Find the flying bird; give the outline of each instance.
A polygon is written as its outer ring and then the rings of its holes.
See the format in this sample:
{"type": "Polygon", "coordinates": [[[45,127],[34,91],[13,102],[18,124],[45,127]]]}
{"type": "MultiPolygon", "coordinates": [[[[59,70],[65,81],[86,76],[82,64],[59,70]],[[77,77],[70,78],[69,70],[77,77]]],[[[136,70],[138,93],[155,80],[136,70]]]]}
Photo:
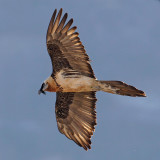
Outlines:
{"type": "Polygon", "coordinates": [[[102,91],[114,94],[136,97],[144,97],[146,96],[144,92],[136,88],[121,81],[103,81],[97,80],[90,64],[89,58],[79,37],[79,33],[76,31],[77,27],[75,26],[71,27],[73,22],[73,18],[67,21],[68,14],[66,12],[61,19],[62,13],[62,7],[57,14],[57,10],[55,9],[50,21],[47,32],[46,39],[47,48],[52,64],[52,74],[43,82],[39,91],[38,90],[39,95],[41,93],[45,94],[45,91],[52,92],[56,92],[56,98],[55,111],[58,129],[63,134],[68,138],[72,140],[77,144],[82,147],[86,150],[91,148],[91,137],[95,131],[96,119],[96,91],[102,91]]]}

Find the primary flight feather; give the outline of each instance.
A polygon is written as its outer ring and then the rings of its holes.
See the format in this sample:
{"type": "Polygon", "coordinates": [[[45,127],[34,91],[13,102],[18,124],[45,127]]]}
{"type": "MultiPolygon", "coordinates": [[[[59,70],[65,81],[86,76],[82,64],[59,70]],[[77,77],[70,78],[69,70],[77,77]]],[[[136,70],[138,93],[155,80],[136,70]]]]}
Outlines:
{"type": "Polygon", "coordinates": [[[46,79],[41,86],[39,93],[45,93],[45,91],[56,92],[56,104],[55,109],[57,124],[59,131],[67,137],[86,150],[91,148],[91,137],[95,129],[96,121],[96,110],[95,112],[96,104],[96,91],[102,91],[114,94],[116,94],[137,97],[135,96],[143,97],[147,96],[143,91],[139,90],[132,86],[120,81],[101,81],[97,80],[91,67],[88,56],[78,36],[78,32],[75,32],[77,28],[76,26],[71,27],[74,19],[71,19],[67,22],[66,22],[68,15],[66,12],[61,19],[62,13],[62,9],[59,10],[58,15],[56,8],[51,19],[48,27],[46,39],[47,47],[48,52],[51,59],[52,65],[53,70],[51,76],[46,79]]]}

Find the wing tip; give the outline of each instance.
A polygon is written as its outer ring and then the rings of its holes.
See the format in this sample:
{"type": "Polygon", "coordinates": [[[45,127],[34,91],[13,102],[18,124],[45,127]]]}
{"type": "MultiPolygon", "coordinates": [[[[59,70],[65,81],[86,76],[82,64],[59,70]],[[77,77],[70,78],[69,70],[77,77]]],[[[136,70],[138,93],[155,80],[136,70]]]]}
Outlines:
{"type": "Polygon", "coordinates": [[[53,13],[54,14],[58,13],[57,12],[57,9],[55,9],[53,13]]]}
{"type": "Polygon", "coordinates": [[[58,14],[60,13],[60,16],[62,14],[63,10],[61,7],[58,14]]]}

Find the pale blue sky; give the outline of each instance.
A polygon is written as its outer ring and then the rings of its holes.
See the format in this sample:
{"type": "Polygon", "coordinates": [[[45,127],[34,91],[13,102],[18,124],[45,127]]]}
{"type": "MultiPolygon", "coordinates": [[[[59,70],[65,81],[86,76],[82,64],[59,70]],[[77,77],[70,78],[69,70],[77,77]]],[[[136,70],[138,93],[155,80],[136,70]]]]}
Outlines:
{"type": "Polygon", "coordinates": [[[118,160],[160,160],[160,103],[159,92],[160,88],[159,84],[160,80],[160,2],[157,0],[136,0],[132,1],[124,0],[87,0],[83,1],[67,0],[50,0],[46,1],[42,0],[30,0],[26,1],[22,0],[0,0],[0,79],[1,86],[0,93],[0,159],[5,160],[73,160],[90,159],[95,160],[99,159],[118,160]],[[146,92],[148,98],[136,98],[113,95],[102,92],[97,92],[97,122],[96,131],[92,138],[92,149],[87,152],[68,139],[58,131],[56,123],[54,110],[55,106],[55,93],[49,93],[45,96],[36,94],[41,84],[51,73],[51,63],[46,48],[45,40],[47,27],[52,14],[55,8],[60,9],[62,7],[64,12],[68,12],[69,18],[73,18],[81,39],[89,56],[92,61],[92,66],[98,79],[109,80],[120,80],[132,85],[146,92]]]}

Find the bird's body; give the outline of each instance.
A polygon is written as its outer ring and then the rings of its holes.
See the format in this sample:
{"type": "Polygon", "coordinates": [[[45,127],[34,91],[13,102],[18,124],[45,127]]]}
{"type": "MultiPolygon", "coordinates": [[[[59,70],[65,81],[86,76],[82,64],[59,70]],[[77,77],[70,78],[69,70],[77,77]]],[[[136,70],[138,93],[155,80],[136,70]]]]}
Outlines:
{"type": "MultiPolygon", "coordinates": [[[[52,90],[52,92],[83,92],[94,91],[98,91],[96,87],[97,87],[96,82],[97,81],[93,78],[87,77],[88,76],[78,75],[75,77],[75,75],[73,75],[69,76],[65,75],[65,71],[62,70],[56,74],[54,78],[50,77],[46,80],[49,81],[50,81],[50,83],[52,87],[52,88],[56,88],[56,91],[52,90]]],[[[47,90],[45,91],[49,91],[51,90],[47,90]]]]}
{"type": "Polygon", "coordinates": [[[95,109],[96,101],[96,91],[102,91],[114,94],[124,95],[136,97],[137,96],[144,97],[145,95],[144,91],[139,90],[132,86],[124,83],[120,81],[101,81],[97,80],[91,67],[90,63],[89,58],[78,36],[79,34],[75,32],[76,28],[75,26],[70,28],[73,22],[73,19],[70,19],[66,25],[65,24],[67,17],[67,12],[61,20],[62,10],[61,8],[56,18],[56,9],[54,12],[49,25],[46,38],[47,44],[47,48],[53,67],[53,71],[50,77],[44,81],[38,93],[45,93],[45,91],[56,92],[57,97],[55,110],[57,123],[59,131],[64,134],[70,139],[86,150],[91,148],[91,137],[95,128],[96,122],[96,113],[95,109]]]}

